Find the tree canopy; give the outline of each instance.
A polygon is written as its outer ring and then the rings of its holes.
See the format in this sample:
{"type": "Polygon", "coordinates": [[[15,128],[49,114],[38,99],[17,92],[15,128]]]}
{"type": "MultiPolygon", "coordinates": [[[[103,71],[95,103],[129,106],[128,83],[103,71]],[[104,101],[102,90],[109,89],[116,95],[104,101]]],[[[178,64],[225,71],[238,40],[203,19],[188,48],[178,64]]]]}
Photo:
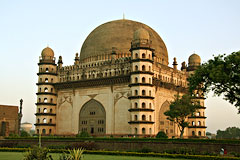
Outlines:
{"type": "Polygon", "coordinates": [[[194,90],[198,89],[202,89],[203,93],[208,93],[209,91],[213,91],[215,95],[219,96],[223,94],[225,100],[229,101],[229,102],[237,107],[240,114],[240,51],[236,52],[231,53],[233,54],[227,55],[218,55],[199,66],[199,67],[195,72],[195,73],[190,76],[188,80],[189,82],[189,89],[190,93],[194,93],[194,90]]]}
{"type": "Polygon", "coordinates": [[[186,120],[189,115],[193,115],[198,108],[201,107],[198,101],[193,102],[192,99],[192,97],[188,95],[183,95],[181,98],[178,94],[175,99],[170,105],[170,109],[164,113],[167,117],[167,119],[174,122],[178,127],[180,131],[180,138],[182,138],[183,137],[184,129],[189,126],[189,122],[186,120]]]}
{"type": "Polygon", "coordinates": [[[217,133],[216,138],[219,139],[240,139],[240,128],[234,127],[228,127],[225,131],[219,130],[217,130],[217,133]]]}

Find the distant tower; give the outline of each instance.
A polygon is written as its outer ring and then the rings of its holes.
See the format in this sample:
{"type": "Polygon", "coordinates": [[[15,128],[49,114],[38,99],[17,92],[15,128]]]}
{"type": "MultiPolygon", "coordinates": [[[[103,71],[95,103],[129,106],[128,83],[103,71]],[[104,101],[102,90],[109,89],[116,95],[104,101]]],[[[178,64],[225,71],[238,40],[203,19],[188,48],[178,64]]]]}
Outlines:
{"type": "Polygon", "coordinates": [[[51,48],[47,47],[43,49],[38,64],[39,68],[38,79],[37,87],[38,85],[37,100],[36,106],[37,104],[36,117],[36,134],[48,135],[57,133],[56,132],[56,100],[57,98],[54,86],[53,84],[56,83],[57,79],[57,71],[56,73],[57,66],[55,63],[55,59],[53,50],[51,48]]]}
{"type": "Polygon", "coordinates": [[[20,136],[20,132],[21,120],[23,115],[22,112],[22,107],[23,101],[24,100],[20,99],[20,109],[18,115],[18,133],[20,136]]]}
{"type": "Polygon", "coordinates": [[[153,77],[152,64],[153,66],[153,51],[154,51],[151,47],[151,42],[149,38],[149,33],[145,29],[141,28],[135,31],[133,40],[131,44],[131,81],[130,86],[132,95],[128,97],[131,101],[131,107],[129,110],[131,118],[129,123],[131,127],[131,133],[135,135],[148,135],[155,134],[154,131],[154,101],[155,93],[154,88],[152,83],[153,77]]]}
{"type": "MultiPolygon", "coordinates": [[[[201,136],[206,136],[206,129],[205,118],[206,120],[205,112],[206,106],[205,108],[204,101],[205,99],[202,91],[199,89],[200,90],[196,90],[194,94],[195,97],[194,101],[198,101],[202,107],[201,107],[196,111],[195,115],[188,117],[189,124],[188,135],[189,137],[194,136],[198,136],[203,137],[201,136]]],[[[198,68],[201,63],[201,59],[200,56],[194,53],[194,54],[191,55],[188,60],[188,64],[187,71],[188,71],[190,75],[195,73],[193,72],[198,68]]]]}

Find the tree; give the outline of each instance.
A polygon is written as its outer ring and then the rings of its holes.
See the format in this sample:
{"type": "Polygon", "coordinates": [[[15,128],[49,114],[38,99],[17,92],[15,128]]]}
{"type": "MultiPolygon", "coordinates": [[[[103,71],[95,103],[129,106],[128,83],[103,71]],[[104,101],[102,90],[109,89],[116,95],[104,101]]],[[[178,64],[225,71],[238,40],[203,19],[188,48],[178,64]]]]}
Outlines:
{"type": "Polygon", "coordinates": [[[20,136],[23,137],[30,137],[31,136],[27,131],[23,130],[20,131],[20,136]]]}
{"type": "Polygon", "coordinates": [[[217,130],[217,133],[216,138],[219,139],[239,139],[240,137],[240,128],[234,127],[228,127],[225,131],[217,130]]]}
{"type": "Polygon", "coordinates": [[[193,115],[198,108],[201,107],[198,101],[193,102],[192,97],[188,95],[183,95],[180,99],[180,97],[178,94],[175,99],[170,105],[170,109],[164,113],[167,117],[167,119],[175,123],[178,127],[180,131],[180,138],[183,138],[184,129],[189,126],[189,124],[186,120],[189,115],[193,115]]]}
{"type": "Polygon", "coordinates": [[[227,55],[220,55],[216,56],[205,63],[202,64],[195,72],[195,73],[190,76],[188,80],[189,82],[189,89],[190,93],[194,93],[195,90],[201,89],[204,93],[208,93],[209,91],[213,91],[215,95],[219,96],[223,94],[225,100],[229,101],[229,102],[237,107],[240,114],[240,51],[238,51],[226,56],[227,55]]]}

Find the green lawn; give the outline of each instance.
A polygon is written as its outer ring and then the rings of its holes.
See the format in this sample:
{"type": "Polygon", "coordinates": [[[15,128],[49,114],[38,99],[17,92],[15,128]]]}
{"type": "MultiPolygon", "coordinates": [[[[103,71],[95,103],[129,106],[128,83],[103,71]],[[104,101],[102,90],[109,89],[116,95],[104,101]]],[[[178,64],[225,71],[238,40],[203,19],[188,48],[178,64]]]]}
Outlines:
{"type": "MultiPolygon", "coordinates": [[[[120,156],[102,155],[98,155],[84,154],[84,160],[184,160],[182,159],[175,159],[165,158],[147,157],[143,157],[125,156],[120,156]]],[[[23,158],[23,154],[25,153],[19,152],[0,152],[0,160],[20,160],[23,158]]],[[[58,160],[59,154],[57,154],[51,153],[52,156],[54,160],[58,160]]]]}

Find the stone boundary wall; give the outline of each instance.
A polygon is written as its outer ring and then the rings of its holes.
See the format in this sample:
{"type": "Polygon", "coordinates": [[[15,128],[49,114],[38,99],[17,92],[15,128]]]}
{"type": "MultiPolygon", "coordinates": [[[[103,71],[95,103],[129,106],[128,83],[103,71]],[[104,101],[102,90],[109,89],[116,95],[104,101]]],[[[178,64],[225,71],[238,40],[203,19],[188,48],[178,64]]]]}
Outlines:
{"type": "MultiPolygon", "coordinates": [[[[88,149],[97,150],[118,151],[141,151],[146,150],[152,152],[163,152],[167,150],[169,151],[174,150],[184,149],[188,151],[194,151],[197,153],[207,154],[208,153],[214,153],[218,154],[219,153],[221,148],[227,149],[228,154],[229,153],[231,152],[240,153],[240,143],[238,144],[229,144],[213,143],[209,143],[181,142],[140,142],[142,141],[134,142],[126,141],[122,142],[118,141],[86,141],[60,140],[42,140],[42,146],[46,147],[71,146],[82,146],[87,145],[88,149]]],[[[14,145],[10,147],[20,147],[38,145],[38,140],[0,140],[0,147],[5,147],[7,146],[2,146],[7,144],[10,145],[14,145]]]]}

